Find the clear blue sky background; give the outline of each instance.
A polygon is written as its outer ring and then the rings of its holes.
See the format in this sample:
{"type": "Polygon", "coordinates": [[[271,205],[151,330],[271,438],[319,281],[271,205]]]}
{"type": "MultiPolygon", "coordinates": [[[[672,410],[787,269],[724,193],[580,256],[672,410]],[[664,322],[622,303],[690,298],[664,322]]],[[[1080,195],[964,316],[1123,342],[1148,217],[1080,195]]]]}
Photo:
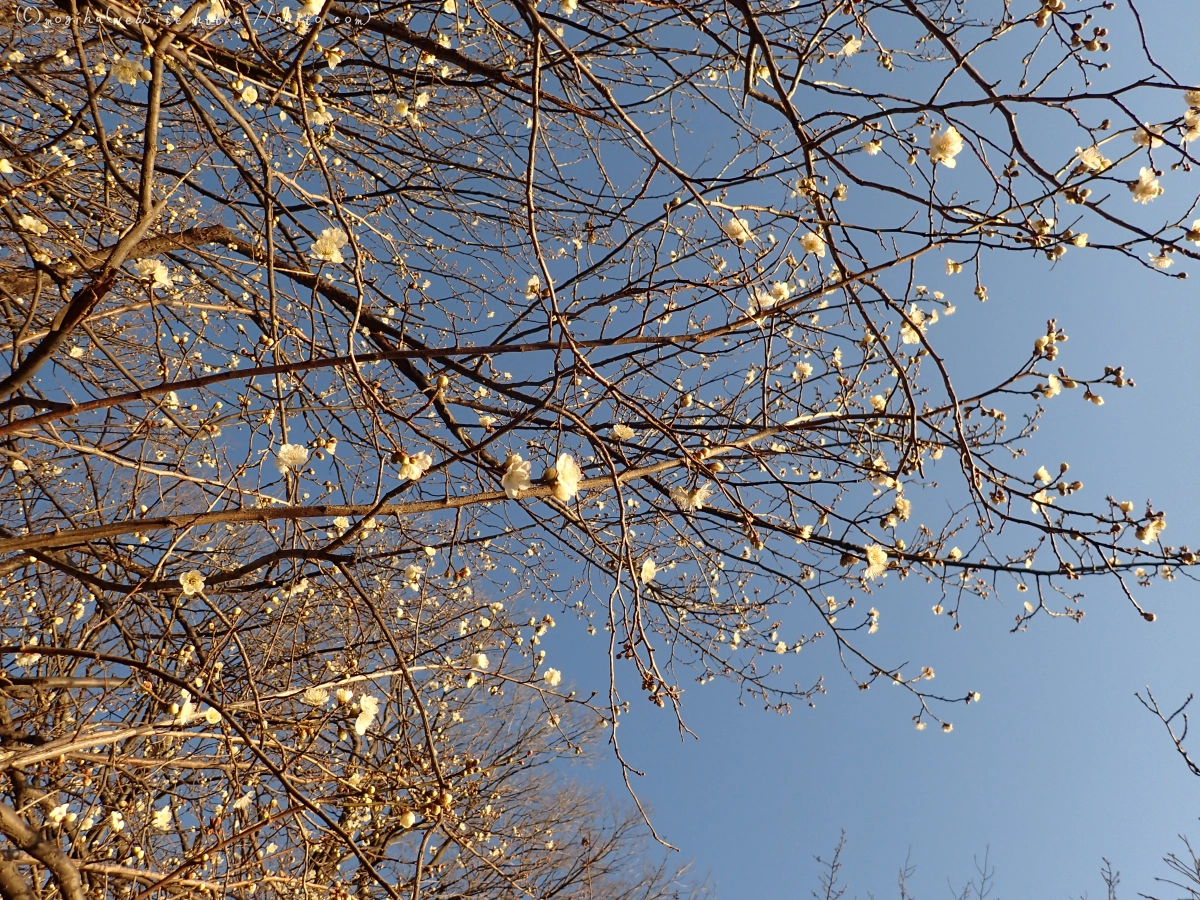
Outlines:
{"type": "MultiPolygon", "coordinates": [[[[1083,624],[1038,617],[1028,633],[1009,634],[1016,609],[993,601],[966,609],[961,632],[929,611],[936,598],[913,580],[890,585],[877,599],[883,623],[878,639],[922,647],[942,682],[983,693],[982,703],[954,710],[955,732],[913,731],[909,703],[883,685],[861,693],[830,656],[788,657],[788,677],[804,683],[824,671],[829,695],[785,718],[739,704],[730,686],[685,684],[685,719],[700,739],[680,741],[673,714],[652,707],[631,690],[632,713],[621,720],[622,749],[647,775],[636,784],[660,832],[712,879],[724,899],[807,897],[817,883],[816,854],[826,855],[846,829],[848,896],[896,897],[896,872],[909,853],[919,868],[909,888],[917,898],[950,897],[947,878],[958,887],[974,873],[972,860],[990,846],[1000,898],[1104,897],[1099,864],[1105,855],[1122,871],[1122,898],[1157,892],[1153,877],[1167,873],[1159,857],[1180,847],[1180,832],[1200,838],[1200,780],[1189,775],[1160,726],[1133,697],[1148,683],[1166,706],[1200,689],[1200,610],[1193,581],[1183,578],[1139,591],[1139,599],[1159,620],[1147,625],[1110,583],[1090,585],[1083,624]]],[[[1029,470],[1067,460],[1095,505],[1107,494],[1167,510],[1167,543],[1200,546],[1200,491],[1195,474],[1200,319],[1195,312],[1200,266],[1184,281],[1163,278],[1114,259],[1077,251],[1053,268],[1043,260],[994,259],[985,271],[991,300],[979,305],[965,276],[956,283],[958,312],[938,326],[937,341],[963,383],[1010,371],[1054,316],[1072,338],[1059,359],[1073,374],[1124,364],[1137,389],[1104,391],[1106,406],[1097,409],[1072,391],[1048,402],[1049,414],[1030,448],[1029,470]]],[[[1140,3],[1158,57],[1184,79],[1200,82],[1189,34],[1200,28],[1200,10],[1185,0],[1140,3]]],[[[543,645],[581,691],[604,688],[601,638],[559,627],[543,645]]],[[[608,757],[584,775],[622,793],[616,763],[608,757]]]]}

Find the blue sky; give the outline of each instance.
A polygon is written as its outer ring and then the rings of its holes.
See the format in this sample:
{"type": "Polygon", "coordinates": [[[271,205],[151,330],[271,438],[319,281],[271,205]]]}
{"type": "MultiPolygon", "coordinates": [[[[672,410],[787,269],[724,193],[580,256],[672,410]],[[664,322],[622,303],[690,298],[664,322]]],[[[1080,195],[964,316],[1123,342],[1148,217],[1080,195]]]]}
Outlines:
{"type": "MultiPolygon", "coordinates": [[[[1009,633],[1016,610],[993,600],[970,607],[957,634],[947,619],[930,614],[932,599],[916,581],[891,585],[874,600],[883,615],[879,638],[922,648],[941,680],[982,693],[982,703],[954,710],[954,733],[913,731],[909,706],[884,686],[860,693],[830,655],[790,658],[787,676],[805,683],[824,672],[829,695],[785,717],[739,705],[733,688],[719,682],[686,690],[683,716],[699,739],[681,741],[673,715],[636,699],[620,728],[623,752],[647,775],[635,784],[662,835],[712,878],[722,898],[803,897],[818,885],[814,854],[827,855],[846,829],[848,896],[895,897],[896,873],[908,854],[919,868],[909,887],[918,898],[949,896],[947,880],[960,887],[974,872],[973,860],[989,847],[1000,897],[1104,897],[1098,869],[1105,855],[1122,871],[1122,898],[1155,891],[1154,876],[1167,874],[1160,857],[1181,847],[1177,834],[1200,836],[1200,781],[1188,774],[1160,726],[1133,697],[1148,684],[1166,707],[1200,689],[1196,641],[1200,620],[1191,579],[1140,589],[1138,600],[1159,619],[1148,625],[1110,583],[1088,585],[1083,624],[1038,617],[1027,633],[1009,633]]],[[[1131,264],[1083,251],[1052,267],[1044,260],[995,259],[984,272],[991,299],[980,305],[962,282],[957,313],[938,326],[938,345],[963,381],[1006,371],[1025,354],[1051,317],[1071,335],[1060,359],[1073,374],[1123,364],[1138,387],[1107,392],[1101,409],[1070,391],[1047,403],[1049,412],[1030,446],[1029,470],[1068,461],[1094,504],[1108,495],[1167,510],[1167,543],[1200,545],[1200,492],[1193,472],[1199,321],[1195,313],[1196,282],[1158,276],[1131,264]]],[[[1140,5],[1157,57],[1184,79],[1200,80],[1177,25],[1190,7],[1164,0],[1140,5]]],[[[546,645],[552,656],[568,657],[577,689],[602,689],[606,676],[598,639],[561,627],[546,645]]],[[[622,791],[616,763],[607,756],[586,776],[622,791]]]]}

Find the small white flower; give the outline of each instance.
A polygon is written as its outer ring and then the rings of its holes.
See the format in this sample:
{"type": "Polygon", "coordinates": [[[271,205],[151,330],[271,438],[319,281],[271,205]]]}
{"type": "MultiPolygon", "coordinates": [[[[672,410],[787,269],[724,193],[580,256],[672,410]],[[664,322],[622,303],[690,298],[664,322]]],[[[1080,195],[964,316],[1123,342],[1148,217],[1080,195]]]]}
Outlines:
{"type": "Polygon", "coordinates": [[[252,105],[258,101],[258,90],[252,85],[248,85],[241,90],[240,99],[245,105],[252,105]]]}
{"type": "Polygon", "coordinates": [[[1156,149],[1163,145],[1162,133],[1160,129],[1144,124],[1135,130],[1132,136],[1133,143],[1137,146],[1152,149],[1156,149]]]}
{"type": "Polygon", "coordinates": [[[653,581],[658,571],[658,567],[652,558],[647,558],[643,563],[640,570],[640,579],[643,584],[648,584],[653,581]]]}
{"type": "Polygon", "coordinates": [[[882,143],[878,140],[872,140],[867,142],[862,146],[867,155],[873,156],[879,154],[882,149],[882,143]]]}
{"type": "Polygon", "coordinates": [[[110,828],[115,832],[119,832],[123,830],[125,826],[124,816],[121,812],[115,810],[110,813],[109,821],[110,828]]]}
{"type": "Polygon", "coordinates": [[[1112,165],[1112,161],[1104,157],[1096,145],[1085,149],[1076,147],[1076,152],[1079,166],[1089,172],[1102,172],[1112,165]]]}
{"type": "Polygon", "coordinates": [[[562,678],[562,674],[558,669],[552,668],[548,668],[543,675],[543,679],[548,686],[552,687],[556,687],[560,685],[562,678]]]}
{"type": "Polygon", "coordinates": [[[351,702],[354,696],[354,690],[347,688],[340,688],[334,693],[339,704],[345,705],[351,702]]]}
{"type": "Polygon", "coordinates": [[[402,454],[398,478],[414,481],[420,479],[433,464],[433,459],[429,453],[422,451],[414,455],[402,454]]]}
{"type": "Polygon", "coordinates": [[[877,577],[887,570],[888,557],[884,548],[877,544],[873,544],[866,547],[865,551],[868,568],[863,572],[863,577],[869,580],[877,577]]]}
{"type": "Polygon", "coordinates": [[[1139,173],[1139,179],[1129,185],[1134,201],[1145,205],[1163,194],[1164,190],[1160,185],[1153,169],[1142,167],[1139,173]]]}
{"type": "Polygon", "coordinates": [[[355,732],[360,736],[365,735],[378,712],[379,706],[379,699],[369,695],[365,695],[359,699],[360,712],[355,721],[355,732]]]}
{"type": "Polygon", "coordinates": [[[133,267],[140,279],[151,282],[151,287],[171,288],[172,284],[168,267],[160,260],[153,258],[146,258],[136,262],[133,267]]]}
{"type": "Polygon", "coordinates": [[[0,158],[0,174],[12,174],[14,170],[10,162],[7,158],[0,158]]]}
{"type": "Polygon", "coordinates": [[[473,655],[470,660],[470,663],[473,668],[480,670],[486,670],[489,666],[489,659],[485,653],[480,652],[473,655]]]}
{"type": "Polygon", "coordinates": [[[340,264],[345,262],[340,250],[347,245],[349,241],[348,235],[340,228],[325,228],[317,239],[310,247],[310,255],[316,259],[335,264],[340,264]]]}
{"type": "Polygon", "coordinates": [[[169,805],[160,808],[155,811],[152,817],[152,823],[155,829],[161,831],[169,830],[172,817],[172,810],[169,805]]]}
{"type": "Polygon", "coordinates": [[[723,224],[722,229],[728,238],[741,245],[752,239],[754,235],[747,220],[734,215],[723,224]]]}
{"type": "Polygon", "coordinates": [[[800,242],[802,247],[806,253],[810,253],[819,258],[824,258],[826,254],[826,242],[821,236],[813,232],[807,232],[801,236],[800,242]]]}
{"type": "Polygon", "coordinates": [[[962,151],[964,144],[962,136],[953,125],[943,130],[936,130],[931,132],[930,140],[929,155],[931,162],[944,164],[947,168],[955,168],[956,164],[955,157],[962,151]]]}
{"type": "Polygon", "coordinates": [[[201,572],[197,570],[191,570],[180,575],[178,580],[185,596],[192,596],[200,593],[204,590],[205,584],[205,580],[201,572]]]}
{"type": "Polygon", "coordinates": [[[135,86],[139,80],[150,80],[150,71],[144,67],[140,61],[133,59],[128,59],[123,56],[118,56],[112,59],[112,70],[119,83],[130,86],[135,86]]]}
{"type": "Polygon", "coordinates": [[[546,474],[553,485],[553,496],[561,502],[567,502],[578,493],[582,472],[579,466],[570,454],[564,453],[559,455],[555,467],[546,474]]]}
{"type": "Polygon", "coordinates": [[[857,53],[861,48],[863,43],[862,39],[856,36],[849,36],[842,47],[838,52],[838,55],[849,57],[857,53]]]}
{"type": "Polygon", "coordinates": [[[69,804],[63,804],[53,808],[48,814],[47,818],[52,825],[56,826],[61,825],[66,818],[69,812],[69,804]]]}
{"type": "Polygon", "coordinates": [[[532,486],[531,477],[531,463],[523,459],[520,454],[513,453],[508,456],[505,471],[502,476],[501,483],[507,495],[511,499],[517,498],[521,492],[527,490],[532,486]]]}
{"type": "Polygon", "coordinates": [[[615,438],[619,440],[628,440],[634,437],[636,430],[624,423],[618,423],[612,427],[612,433],[615,438]]]}
{"type": "Polygon", "coordinates": [[[285,475],[292,471],[300,471],[308,460],[309,452],[307,448],[298,444],[282,444],[276,454],[275,464],[280,474],[285,475]]]}

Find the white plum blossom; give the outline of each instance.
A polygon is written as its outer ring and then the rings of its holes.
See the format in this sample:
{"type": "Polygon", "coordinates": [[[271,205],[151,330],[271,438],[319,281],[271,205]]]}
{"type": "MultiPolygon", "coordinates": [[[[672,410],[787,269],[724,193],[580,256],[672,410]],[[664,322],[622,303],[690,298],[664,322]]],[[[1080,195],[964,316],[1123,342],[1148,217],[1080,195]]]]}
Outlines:
{"type": "Polygon", "coordinates": [[[151,287],[157,287],[170,288],[172,284],[169,269],[162,261],[155,258],[146,258],[134,263],[134,269],[140,279],[151,282],[151,287]]]}
{"type": "Polygon", "coordinates": [[[879,154],[882,149],[882,143],[878,140],[870,140],[863,145],[863,148],[867,155],[873,156],[879,154]]]}
{"type": "Polygon", "coordinates": [[[722,225],[722,229],[728,238],[741,245],[751,240],[754,236],[749,224],[744,218],[733,216],[722,225]]]}
{"type": "Polygon", "coordinates": [[[819,258],[824,258],[826,254],[826,242],[821,236],[813,232],[807,232],[801,236],[800,243],[805,252],[812,254],[819,258]]]}
{"type": "Polygon", "coordinates": [[[1112,166],[1112,161],[1104,157],[1096,145],[1085,149],[1076,147],[1076,151],[1079,167],[1089,172],[1101,172],[1112,166]]]}
{"type": "Polygon", "coordinates": [[[203,592],[205,585],[205,580],[201,572],[197,570],[191,570],[180,575],[178,580],[183,592],[184,596],[192,596],[203,592]]]}
{"type": "Polygon", "coordinates": [[[123,830],[125,826],[124,816],[121,812],[114,810],[109,814],[109,827],[115,832],[119,832],[123,830]]]}
{"type": "Polygon", "coordinates": [[[414,455],[410,455],[406,453],[401,454],[398,478],[415,481],[421,478],[433,464],[433,459],[429,453],[422,451],[414,455]]]}
{"type": "Polygon", "coordinates": [[[1129,184],[1133,201],[1145,205],[1163,194],[1164,190],[1160,185],[1153,169],[1142,167],[1139,173],[1139,179],[1129,184]]]}
{"type": "Polygon", "coordinates": [[[1161,129],[1144,124],[1135,130],[1132,136],[1133,143],[1137,146],[1152,149],[1156,149],[1162,146],[1163,142],[1161,129]]]}
{"type": "Polygon", "coordinates": [[[313,258],[334,264],[340,264],[345,261],[340,250],[348,244],[349,238],[345,231],[336,227],[324,229],[310,248],[310,254],[313,258]]]}
{"type": "Polygon", "coordinates": [[[561,502],[567,502],[578,493],[582,472],[580,466],[569,453],[563,453],[557,458],[555,466],[547,472],[547,478],[553,485],[553,496],[561,502]]]}
{"type": "Polygon", "coordinates": [[[864,572],[863,577],[869,580],[877,577],[882,574],[886,570],[888,562],[888,557],[884,548],[877,544],[870,544],[865,549],[865,553],[868,566],[864,572]]]}
{"type": "Polygon", "coordinates": [[[861,38],[853,35],[848,37],[837,55],[848,57],[855,55],[861,49],[863,42],[861,38]]]}
{"type": "Polygon", "coordinates": [[[706,486],[700,486],[689,490],[681,487],[673,488],[670,493],[671,499],[682,512],[695,512],[703,509],[706,501],[712,494],[711,489],[706,486]]]}
{"type": "Polygon", "coordinates": [[[14,171],[10,161],[6,158],[0,158],[0,174],[12,174],[14,171]]]}
{"type": "Polygon", "coordinates": [[[935,130],[931,132],[930,140],[929,155],[931,162],[944,164],[947,168],[955,168],[956,162],[955,157],[962,151],[964,144],[961,133],[952,125],[943,130],[935,130]]]}
{"type": "Polygon", "coordinates": [[[631,427],[624,423],[617,423],[612,428],[612,433],[615,438],[619,440],[628,440],[634,437],[636,431],[631,427]]]}
{"type": "Polygon", "coordinates": [[[378,712],[379,706],[379,700],[371,695],[365,695],[360,698],[359,703],[360,713],[356,718],[354,726],[356,734],[361,736],[365,735],[378,712]]]}
{"type": "Polygon", "coordinates": [[[286,443],[281,445],[275,456],[275,464],[280,474],[284,475],[301,470],[307,462],[309,455],[308,449],[302,445],[286,443]]]}
{"type": "Polygon", "coordinates": [[[252,105],[258,101],[258,90],[252,85],[247,85],[242,90],[240,96],[241,101],[247,105],[252,105]]]}
{"type": "Polygon", "coordinates": [[[325,706],[329,699],[329,691],[319,686],[311,686],[306,688],[302,696],[303,702],[307,705],[317,707],[325,706]]]}
{"type": "Polygon", "coordinates": [[[528,490],[532,486],[531,477],[531,462],[523,459],[520,454],[513,453],[509,455],[506,461],[506,467],[501,479],[501,484],[510,500],[518,497],[522,491],[528,490]]]}
{"type": "Polygon", "coordinates": [[[643,563],[640,570],[640,581],[644,584],[648,584],[653,581],[658,571],[658,567],[652,558],[647,558],[643,563]]]}
{"type": "Polygon", "coordinates": [[[488,669],[489,665],[489,659],[485,653],[480,652],[473,655],[470,660],[471,667],[480,671],[488,669]]]}
{"type": "Polygon", "coordinates": [[[140,61],[120,55],[115,57],[111,60],[113,74],[117,79],[119,83],[134,87],[140,80],[150,80],[151,74],[140,61]]]}
{"type": "Polygon", "coordinates": [[[556,687],[560,685],[562,678],[562,674],[560,670],[553,668],[548,668],[543,675],[544,682],[551,687],[556,687]]]}

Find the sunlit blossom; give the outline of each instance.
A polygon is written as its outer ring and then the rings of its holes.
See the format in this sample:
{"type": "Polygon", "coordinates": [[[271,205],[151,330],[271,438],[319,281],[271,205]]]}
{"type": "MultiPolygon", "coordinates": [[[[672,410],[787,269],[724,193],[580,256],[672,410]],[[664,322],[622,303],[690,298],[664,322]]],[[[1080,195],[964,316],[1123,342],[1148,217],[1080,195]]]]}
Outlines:
{"type": "Polygon", "coordinates": [[[930,136],[929,149],[930,162],[943,164],[948,168],[956,168],[956,162],[955,157],[963,150],[964,144],[961,133],[952,125],[945,129],[932,131],[930,136]]]}
{"type": "Polygon", "coordinates": [[[564,453],[557,458],[555,466],[547,471],[547,479],[553,486],[553,496],[561,502],[567,502],[578,493],[582,472],[578,464],[570,454],[564,453]]]}
{"type": "Polygon", "coordinates": [[[416,481],[421,478],[433,464],[432,456],[427,452],[421,451],[412,455],[401,453],[400,458],[400,467],[398,473],[400,479],[416,481]]]}
{"type": "Polygon", "coordinates": [[[339,228],[331,227],[323,230],[316,241],[310,246],[310,255],[319,260],[333,264],[341,264],[345,260],[340,250],[348,244],[349,238],[345,231],[339,228]]]}
{"type": "Polygon", "coordinates": [[[197,570],[191,570],[180,575],[178,580],[183,592],[184,596],[191,596],[199,594],[203,592],[205,587],[205,579],[201,572],[197,570]]]}
{"type": "Polygon", "coordinates": [[[286,443],[280,446],[275,457],[275,464],[280,474],[286,475],[292,472],[299,472],[307,462],[309,455],[308,449],[302,445],[286,443]]]}
{"type": "Polygon", "coordinates": [[[824,258],[826,254],[826,242],[821,236],[813,232],[806,232],[800,239],[801,246],[805,251],[819,258],[824,258]]]}
{"type": "Polygon", "coordinates": [[[523,459],[520,454],[514,453],[508,456],[504,473],[501,478],[501,485],[510,499],[515,499],[524,491],[529,489],[532,485],[531,478],[531,462],[523,459]]]}
{"type": "Polygon", "coordinates": [[[737,216],[733,216],[723,224],[722,229],[729,238],[739,245],[741,245],[752,239],[754,235],[747,220],[737,216]]]}
{"type": "Polygon", "coordinates": [[[1153,169],[1141,167],[1138,180],[1129,184],[1134,201],[1145,205],[1163,194],[1164,190],[1160,185],[1153,169]]]}

